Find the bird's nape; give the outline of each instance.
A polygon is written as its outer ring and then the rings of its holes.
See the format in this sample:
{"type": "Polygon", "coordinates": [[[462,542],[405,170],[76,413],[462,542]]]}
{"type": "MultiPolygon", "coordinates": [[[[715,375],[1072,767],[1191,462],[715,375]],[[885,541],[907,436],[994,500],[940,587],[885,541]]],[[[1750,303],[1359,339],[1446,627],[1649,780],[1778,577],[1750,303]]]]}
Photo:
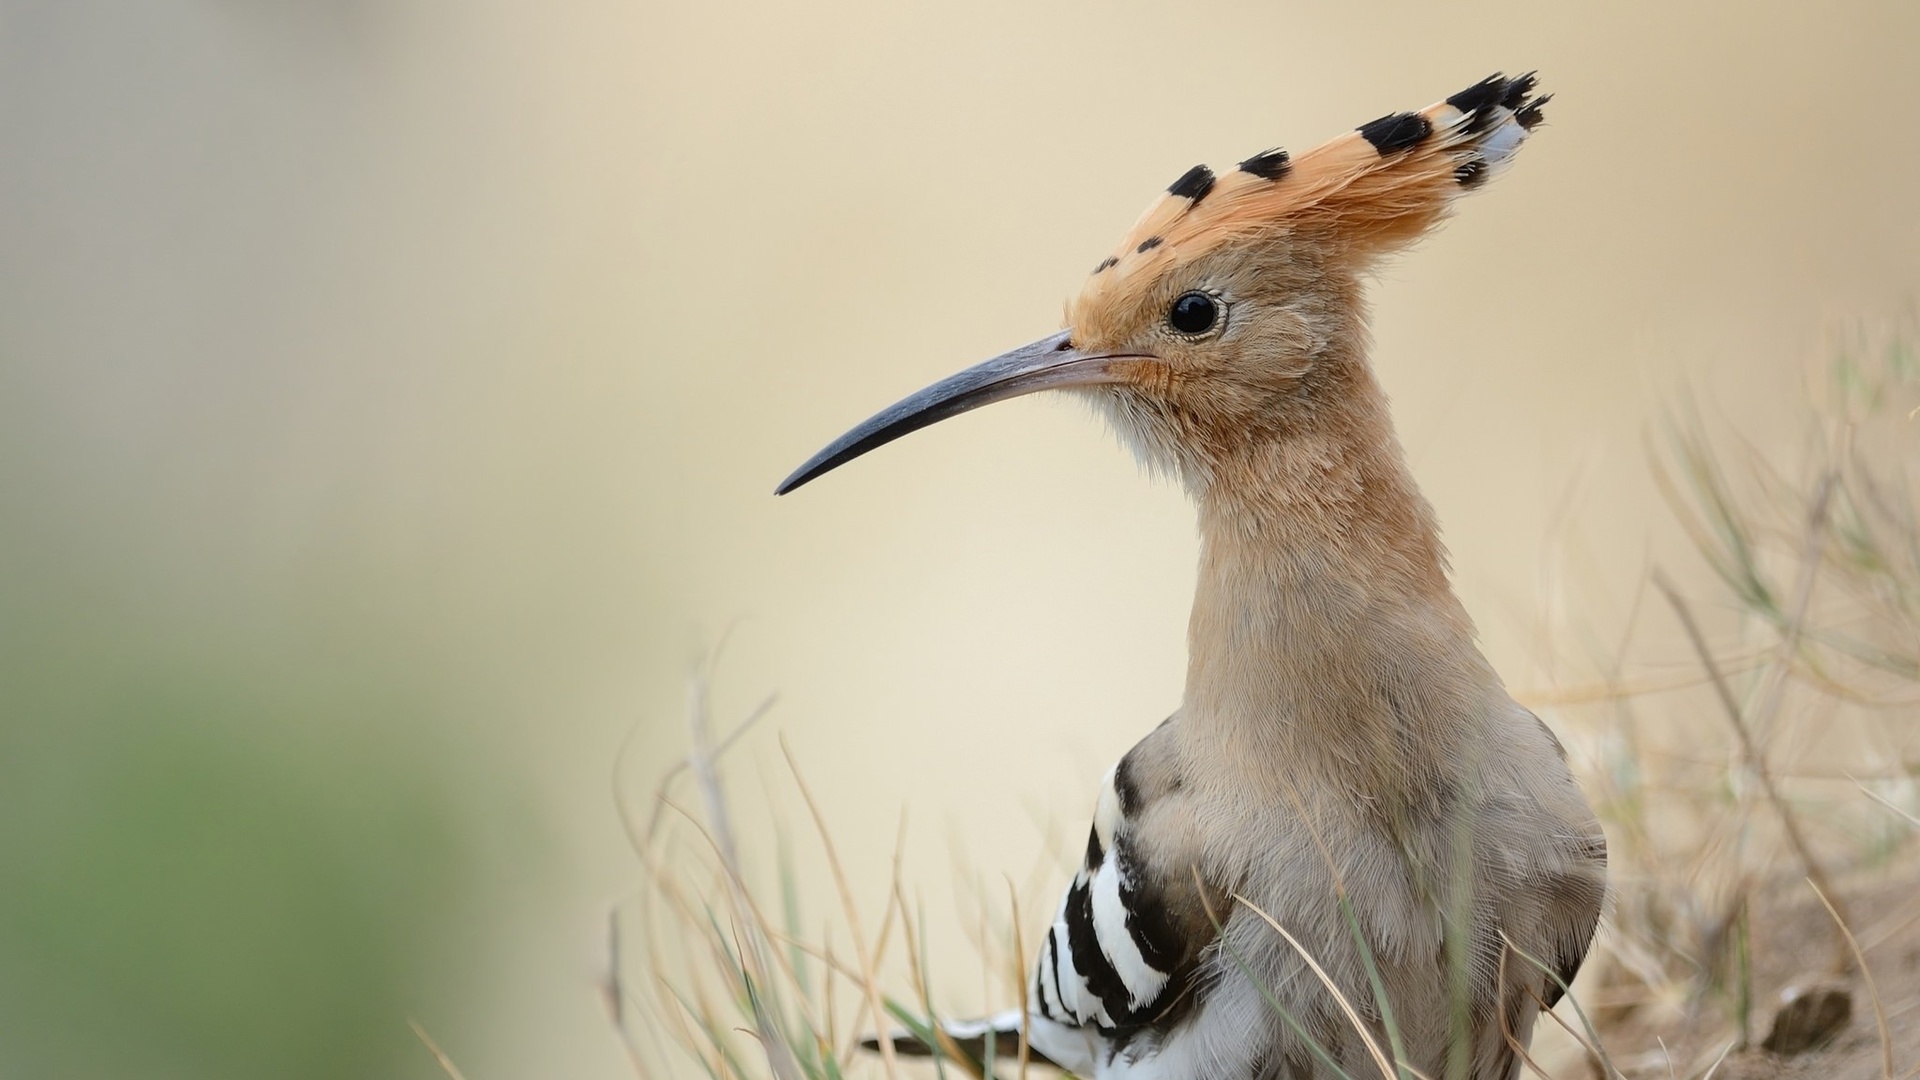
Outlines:
{"type": "Polygon", "coordinates": [[[842,435],[783,480],[775,492],[782,495],[849,461],[916,430],[985,405],[1047,389],[1094,386],[1129,381],[1128,369],[1139,362],[1152,362],[1153,357],[1082,353],[1073,346],[1070,331],[1064,330],[975,365],[899,401],[842,435]]]}

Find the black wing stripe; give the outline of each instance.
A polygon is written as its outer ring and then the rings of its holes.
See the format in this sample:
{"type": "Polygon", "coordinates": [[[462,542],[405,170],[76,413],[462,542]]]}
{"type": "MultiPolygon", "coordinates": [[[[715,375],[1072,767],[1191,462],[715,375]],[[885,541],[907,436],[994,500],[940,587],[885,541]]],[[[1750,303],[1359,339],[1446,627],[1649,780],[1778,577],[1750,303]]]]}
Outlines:
{"type": "Polygon", "coordinates": [[[1062,1009],[1070,1013],[1061,990],[1059,973],[1058,938],[1058,927],[1049,928],[1045,969],[1053,981],[1054,1000],[1059,1003],[1062,1009]]]}
{"type": "Polygon", "coordinates": [[[1032,982],[1031,999],[1032,1006],[1044,1019],[1055,1020],[1059,1019],[1049,1002],[1047,993],[1046,974],[1051,965],[1052,937],[1049,930],[1047,946],[1036,965],[1032,982]]]}
{"type": "Polygon", "coordinates": [[[1136,884],[1137,875],[1125,853],[1125,848],[1116,844],[1115,857],[1122,905],[1126,911],[1126,929],[1145,963],[1157,972],[1172,973],[1183,956],[1182,938],[1158,898],[1146,892],[1136,884]]]}
{"type": "Polygon", "coordinates": [[[1115,1025],[1124,1024],[1131,1018],[1131,993],[1124,980],[1101,948],[1093,920],[1089,883],[1083,876],[1075,884],[1069,895],[1065,912],[1068,931],[1068,949],[1076,970],[1085,981],[1089,991],[1100,999],[1108,1017],[1115,1025]]]}

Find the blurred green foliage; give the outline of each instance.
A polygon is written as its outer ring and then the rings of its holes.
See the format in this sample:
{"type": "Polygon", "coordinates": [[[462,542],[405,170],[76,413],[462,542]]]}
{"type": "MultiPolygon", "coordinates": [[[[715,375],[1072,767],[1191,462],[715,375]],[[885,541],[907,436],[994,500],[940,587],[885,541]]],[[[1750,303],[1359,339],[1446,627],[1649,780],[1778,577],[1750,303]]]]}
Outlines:
{"type": "Polygon", "coordinates": [[[434,1076],[439,1072],[406,1027],[410,1016],[458,1024],[469,978],[483,965],[471,899],[501,844],[475,840],[476,824],[505,825],[506,847],[524,854],[528,832],[502,800],[478,807],[425,748],[419,721],[434,705],[378,686],[350,685],[331,693],[233,671],[187,672],[179,661],[158,664],[105,633],[80,643],[54,637],[28,643],[16,608],[6,613],[14,649],[0,668],[0,1076],[287,1077],[434,1076]]]}

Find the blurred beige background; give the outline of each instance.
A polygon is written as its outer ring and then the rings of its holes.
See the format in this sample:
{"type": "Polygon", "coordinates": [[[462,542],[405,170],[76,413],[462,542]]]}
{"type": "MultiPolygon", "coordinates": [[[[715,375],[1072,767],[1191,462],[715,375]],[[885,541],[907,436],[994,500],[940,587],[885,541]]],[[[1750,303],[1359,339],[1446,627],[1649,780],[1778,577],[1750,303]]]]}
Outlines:
{"type": "MultiPolygon", "coordinates": [[[[611,800],[616,750],[639,725],[621,780],[642,797],[684,747],[684,675],[725,631],[715,690],[723,723],[768,693],[863,892],[878,909],[903,806],[915,851],[908,873],[937,922],[974,875],[1045,882],[1051,843],[1073,844],[1099,772],[1178,702],[1194,533],[1180,493],[1145,479],[1089,414],[1063,401],[1021,400],[925,432],[779,501],[773,482],[850,423],[940,375],[1056,328],[1064,296],[1154,193],[1191,164],[1311,144],[1385,112],[1421,106],[1495,70],[1537,68],[1556,101],[1522,161],[1376,287],[1377,363],[1492,659],[1522,689],[1558,679],[1578,632],[1613,633],[1648,562],[1696,574],[1648,479],[1646,436],[1679,389],[1695,386],[1707,412],[1765,440],[1838,327],[1907,310],[1920,276],[1919,7],[1910,3],[1757,4],[713,4],[223,0],[150,5],[8,0],[0,20],[0,864],[0,1053],[28,1071],[129,1075],[436,1075],[404,1025],[417,1016],[472,1076],[625,1074],[594,992],[606,964],[605,914],[641,881],[611,800]]],[[[768,731],[733,760],[737,789],[790,790],[768,731]]],[[[958,930],[934,937],[957,1003],[980,994],[958,930]]]]}

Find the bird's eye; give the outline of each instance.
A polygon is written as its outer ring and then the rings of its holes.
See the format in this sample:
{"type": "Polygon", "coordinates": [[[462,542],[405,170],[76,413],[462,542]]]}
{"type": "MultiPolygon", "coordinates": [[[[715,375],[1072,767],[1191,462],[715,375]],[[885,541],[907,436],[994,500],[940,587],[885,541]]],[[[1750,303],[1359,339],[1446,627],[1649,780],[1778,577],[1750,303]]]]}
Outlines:
{"type": "Polygon", "coordinates": [[[1211,296],[1202,292],[1188,292],[1177,298],[1170,307],[1167,317],[1168,324],[1178,332],[1191,335],[1203,334],[1214,327],[1219,317],[1218,302],[1211,296]]]}

